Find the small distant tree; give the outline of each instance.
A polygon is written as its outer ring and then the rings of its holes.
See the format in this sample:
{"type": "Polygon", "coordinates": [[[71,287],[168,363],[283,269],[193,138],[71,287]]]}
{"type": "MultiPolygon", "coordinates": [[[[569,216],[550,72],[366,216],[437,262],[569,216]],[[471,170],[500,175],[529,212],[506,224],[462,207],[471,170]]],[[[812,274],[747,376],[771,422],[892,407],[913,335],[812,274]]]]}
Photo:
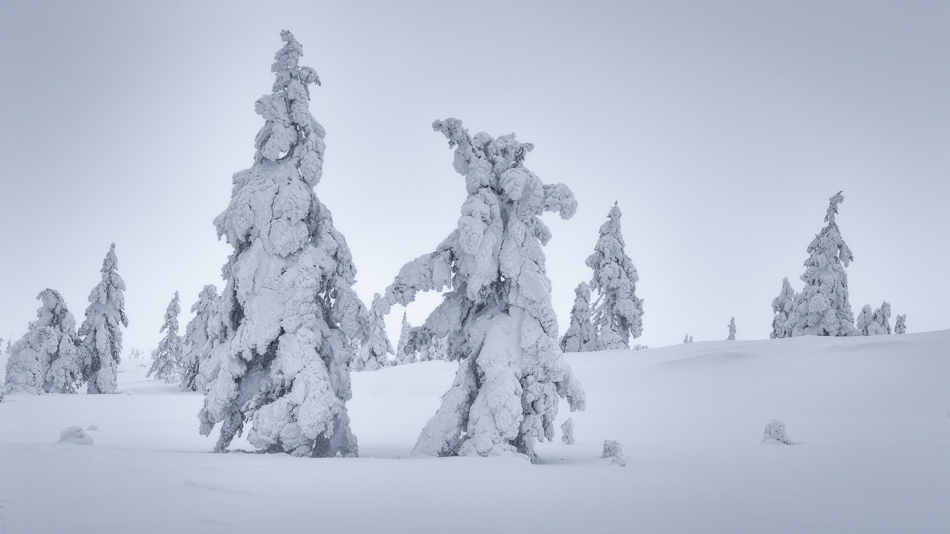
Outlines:
{"type": "Polygon", "coordinates": [[[906,334],[906,314],[904,315],[897,315],[894,330],[894,334],[906,334]]]}
{"type": "Polygon", "coordinates": [[[590,302],[591,296],[590,286],[582,281],[575,290],[575,299],[571,314],[570,324],[560,342],[561,349],[565,352],[583,352],[596,350],[597,334],[591,319],[591,306],[590,302]]]}
{"type": "Polygon", "coordinates": [[[770,335],[771,339],[790,337],[792,336],[792,329],[797,319],[795,311],[796,307],[796,300],[797,296],[789,283],[788,278],[784,278],[781,292],[772,302],[772,309],[774,314],[773,323],[773,329],[770,335]]]}
{"type": "Polygon", "coordinates": [[[117,272],[117,258],[115,252],[115,243],[112,243],[101,268],[102,278],[100,282],[92,291],[88,299],[90,303],[85,312],[85,319],[78,333],[83,339],[83,377],[87,384],[87,392],[91,394],[114,393],[117,387],[117,367],[121,360],[122,344],[122,333],[119,327],[128,327],[128,322],[124,309],[124,298],[125,284],[117,272]]]}
{"type": "Polygon", "coordinates": [[[574,431],[574,423],[572,418],[568,418],[561,426],[562,434],[561,439],[562,443],[567,444],[575,444],[574,431]]]}
{"type": "Polygon", "coordinates": [[[642,333],[643,300],[636,297],[636,283],[639,279],[637,271],[624,249],[625,245],[621,232],[621,212],[616,202],[608,215],[609,220],[600,227],[600,235],[593,254],[587,258],[586,264],[594,271],[590,289],[598,291],[598,298],[594,305],[592,319],[597,331],[597,340],[596,345],[598,350],[629,349],[629,337],[638,338],[642,333]]]}
{"type": "Polygon", "coordinates": [[[734,317],[732,317],[728,326],[729,336],[728,334],[727,340],[735,340],[736,328],[735,321],[734,317]]]}
{"type": "Polygon", "coordinates": [[[163,324],[159,332],[165,332],[165,336],[160,342],[158,346],[152,353],[153,364],[147,374],[147,378],[153,375],[158,379],[162,379],[167,383],[178,382],[181,378],[181,369],[183,348],[179,331],[178,317],[180,313],[180,306],[179,293],[176,291],[166,310],[163,324]]]}
{"type": "Polygon", "coordinates": [[[141,359],[142,357],[142,350],[138,348],[133,348],[130,352],[129,358],[132,359],[141,359]]]}
{"type": "Polygon", "coordinates": [[[841,235],[835,219],[839,205],[845,199],[840,191],[836,195],[831,196],[824,221],[828,223],[808,246],[809,258],[805,261],[806,271],[801,277],[806,285],[796,299],[796,320],[792,330],[793,335],[845,336],[858,335],[849,301],[847,275],[844,269],[853,261],[853,254],[841,235]]]}
{"type": "Polygon", "coordinates": [[[870,305],[864,305],[856,320],[856,328],[859,334],[865,336],[869,335],[869,327],[873,313],[870,305]]]}
{"type": "Polygon", "coordinates": [[[399,339],[397,343],[397,347],[395,355],[395,363],[400,365],[416,361],[416,354],[413,349],[412,336],[412,327],[407,318],[407,315],[404,311],[399,339]]]}
{"type": "Polygon", "coordinates": [[[891,328],[889,320],[891,315],[891,307],[889,303],[884,301],[881,307],[874,311],[871,316],[868,327],[868,335],[887,335],[891,334],[891,328]]]}
{"type": "Polygon", "coordinates": [[[685,337],[684,338],[683,343],[692,343],[694,338],[687,333],[685,337]]]}
{"type": "Polygon", "coordinates": [[[394,351],[385,329],[385,320],[379,306],[380,296],[377,292],[374,296],[372,305],[366,312],[365,322],[369,325],[368,332],[368,338],[362,341],[357,357],[352,361],[351,371],[375,371],[390,364],[389,357],[394,351]]]}

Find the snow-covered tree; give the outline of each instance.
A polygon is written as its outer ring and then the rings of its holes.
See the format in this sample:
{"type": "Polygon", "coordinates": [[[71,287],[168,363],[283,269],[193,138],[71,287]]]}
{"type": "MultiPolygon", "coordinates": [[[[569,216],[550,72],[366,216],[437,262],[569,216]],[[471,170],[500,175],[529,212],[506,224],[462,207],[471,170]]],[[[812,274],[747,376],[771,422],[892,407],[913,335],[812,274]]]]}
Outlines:
{"type": "Polygon", "coordinates": [[[439,337],[431,335],[426,338],[425,344],[419,352],[419,361],[445,361],[448,357],[448,337],[439,337]]]}
{"type": "Polygon", "coordinates": [[[379,307],[380,296],[377,292],[374,296],[373,302],[364,321],[369,325],[368,338],[362,341],[358,355],[353,361],[350,371],[375,371],[390,364],[389,355],[394,354],[394,350],[386,332],[384,316],[379,307]]]}
{"type": "Polygon", "coordinates": [[[897,315],[894,328],[894,334],[906,334],[906,314],[904,315],[897,315]]]}
{"type": "Polygon", "coordinates": [[[29,324],[28,331],[16,344],[12,345],[7,363],[4,388],[8,393],[21,392],[37,394],[45,392],[60,393],[75,393],[82,379],[80,341],[76,333],[76,323],[61,295],[53,289],[45,289],[36,297],[42,304],[37,313],[37,319],[29,324]]]}
{"type": "Polygon", "coordinates": [[[693,337],[691,336],[687,333],[683,341],[684,344],[693,342],[693,337]]]}
{"type": "Polygon", "coordinates": [[[575,300],[571,313],[569,326],[559,343],[563,352],[583,352],[596,350],[597,332],[591,320],[591,309],[590,300],[591,296],[590,287],[587,283],[581,282],[575,290],[575,300]]]}
{"type": "Polygon", "coordinates": [[[887,335],[891,334],[891,328],[889,320],[891,315],[891,307],[889,303],[884,301],[881,307],[874,311],[871,316],[868,327],[868,335],[887,335]]]}
{"type": "Polygon", "coordinates": [[[407,318],[407,314],[404,312],[401,325],[400,337],[397,342],[397,347],[395,355],[395,364],[399,365],[414,362],[416,359],[416,352],[411,348],[413,344],[411,341],[412,335],[412,327],[407,318]]]}
{"type": "Polygon", "coordinates": [[[214,349],[220,341],[222,334],[225,329],[224,320],[217,314],[218,296],[216,286],[208,284],[204,286],[197,300],[190,309],[195,315],[186,326],[186,333],[182,341],[181,374],[182,379],[180,385],[181,391],[204,391],[204,383],[200,370],[201,365],[209,359],[214,349]]]}
{"type": "Polygon", "coordinates": [[[731,317],[730,322],[727,326],[729,334],[728,335],[727,340],[735,340],[736,328],[735,321],[734,317],[731,317]]]}
{"type": "Polygon", "coordinates": [[[773,321],[773,329],[769,336],[771,339],[792,337],[792,328],[797,320],[797,316],[795,312],[796,304],[796,294],[789,283],[788,278],[784,278],[781,292],[772,302],[772,309],[775,314],[773,321]]]}
{"type": "Polygon", "coordinates": [[[561,426],[562,434],[561,439],[562,443],[567,444],[574,444],[575,440],[573,431],[574,429],[574,423],[572,418],[568,418],[561,426]]]}
{"type": "Polygon", "coordinates": [[[225,339],[215,350],[201,373],[212,377],[199,415],[201,433],[208,436],[216,423],[222,423],[215,451],[223,451],[250,420],[249,443],[264,451],[316,457],[357,455],[357,440],[352,433],[345,403],[351,398],[349,368],[352,352],[349,340],[367,338],[367,327],[363,321],[365,307],[353,289],[356,270],[344,236],[334,227],[330,211],[318,199],[313,190],[322,176],[325,131],[309,112],[309,84],[320,84],[316,71],[298,64],[303,49],[290,32],[282,31],[284,46],[276,55],[272,70],[277,76],[271,93],[258,99],[254,109],[266,120],[254,143],[257,149],[252,167],[234,174],[231,204],[214,220],[218,231],[234,249],[222,273],[226,281],[219,313],[228,318],[225,339]]]}
{"type": "Polygon", "coordinates": [[[629,337],[638,338],[642,333],[643,300],[636,297],[636,283],[639,279],[637,271],[630,258],[625,252],[625,244],[621,232],[621,212],[616,202],[608,215],[609,220],[602,225],[599,231],[600,235],[593,254],[586,259],[586,265],[594,271],[590,289],[598,291],[598,298],[594,305],[592,320],[597,332],[596,350],[629,349],[629,337]]]}
{"type": "Polygon", "coordinates": [[[835,219],[839,204],[845,199],[840,191],[836,195],[832,196],[824,219],[827,224],[809,245],[807,251],[811,256],[805,261],[806,271],[800,278],[806,285],[796,299],[796,321],[792,328],[793,335],[845,336],[858,335],[849,301],[847,275],[844,269],[853,261],[852,252],[842,238],[835,219]]]}
{"type": "Polygon", "coordinates": [[[869,327],[871,323],[873,313],[870,305],[864,305],[856,320],[856,328],[860,335],[869,336],[869,327]]]}
{"type": "Polygon", "coordinates": [[[100,282],[92,291],[88,299],[89,303],[85,313],[85,319],[78,333],[83,339],[83,377],[87,384],[87,392],[91,394],[106,393],[115,393],[117,386],[117,367],[121,360],[122,344],[122,334],[120,327],[128,327],[128,322],[124,307],[124,298],[125,284],[117,272],[117,258],[115,252],[115,243],[112,243],[101,268],[102,278],[100,282]]]}
{"type": "Polygon", "coordinates": [[[559,348],[557,319],[551,304],[551,285],[545,274],[545,259],[542,248],[552,235],[539,216],[545,211],[559,212],[564,220],[575,214],[577,204],[570,189],[563,184],[546,185],[522,163],[533,145],[518,142],[514,134],[493,138],[484,132],[471,136],[458,119],[435,121],[432,128],[444,134],[455,149],[454,167],[465,179],[468,196],[463,204],[457,228],[433,251],[406,264],[386,292],[387,303],[408,305],[419,291],[447,289],[440,304],[423,325],[437,337],[448,337],[448,359],[460,361],[459,370],[437,413],[426,423],[412,454],[431,456],[520,453],[534,459],[534,440],[553,439],[559,396],[567,398],[571,410],[584,409],[585,395],[559,348]]]}
{"type": "Polygon", "coordinates": [[[132,359],[141,359],[142,357],[142,350],[138,348],[133,348],[130,352],[129,358],[132,359]]]}
{"type": "Polygon", "coordinates": [[[153,375],[158,379],[162,379],[167,383],[177,382],[181,380],[181,370],[183,346],[179,331],[178,317],[180,313],[180,304],[179,293],[176,291],[166,310],[163,324],[159,332],[165,332],[165,337],[160,341],[158,346],[152,353],[153,363],[146,376],[147,378],[153,375]]]}

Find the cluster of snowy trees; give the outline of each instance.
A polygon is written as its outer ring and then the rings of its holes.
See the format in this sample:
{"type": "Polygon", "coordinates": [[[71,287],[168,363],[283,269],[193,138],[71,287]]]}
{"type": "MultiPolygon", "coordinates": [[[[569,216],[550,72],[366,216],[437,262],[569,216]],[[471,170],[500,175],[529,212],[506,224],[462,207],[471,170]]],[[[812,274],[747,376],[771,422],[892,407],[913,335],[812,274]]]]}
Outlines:
{"type": "Polygon", "coordinates": [[[608,221],[601,226],[598,239],[593,252],[586,260],[586,265],[592,269],[593,275],[590,284],[582,283],[575,289],[575,300],[570,317],[570,324],[560,342],[561,349],[566,352],[584,352],[602,350],[629,349],[629,338],[639,338],[642,333],[643,299],[636,298],[636,283],[639,279],[637,271],[632,261],[625,251],[625,244],[621,231],[621,212],[616,202],[608,214],[608,221]],[[591,304],[591,291],[598,292],[598,299],[591,304]]]}
{"type": "MultiPolygon", "coordinates": [[[[771,339],[805,335],[834,336],[876,335],[892,333],[889,320],[891,314],[890,305],[885,301],[879,309],[872,311],[869,305],[864,306],[856,324],[849,300],[847,274],[844,269],[853,261],[853,254],[843,239],[836,221],[839,206],[845,199],[840,191],[830,198],[825,218],[826,225],[808,246],[807,251],[809,255],[804,264],[806,269],[800,278],[806,284],[801,292],[796,293],[785,277],[780,294],[771,302],[774,314],[771,339]]],[[[905,316],[899,316],[900,328],[897,333],[905,333],[905,316]]]]}
{"type": "Polygon", "coordinates": [[[122,349],[122,327],[127,327],[128,322],[124,309],[124,282],[117,272],[117,261],[114,242],[103,262],[101,280],[90,294],[84,321],[77,331],[75,320],[61,295],[53,289],[45,289],[36,297],[42,304],[37,313],[37,319],[29,324],[27,333],[7,350],[9,354],[3,390],[7,393],[74,393],[85,383],[88,393],[114,393],[117,386],[117,369],[122,349]]]}

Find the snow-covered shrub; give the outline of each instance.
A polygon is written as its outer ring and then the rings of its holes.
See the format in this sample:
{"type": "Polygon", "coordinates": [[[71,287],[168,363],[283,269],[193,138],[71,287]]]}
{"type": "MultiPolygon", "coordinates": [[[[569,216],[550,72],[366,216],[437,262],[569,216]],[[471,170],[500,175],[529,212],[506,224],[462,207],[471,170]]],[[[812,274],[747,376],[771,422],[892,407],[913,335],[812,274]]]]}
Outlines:
{"type": "Polygon", "coordinates": [[[773,442],[777,442],[789,445],[793,445],[797,444],[786,435],[785,425],[782,421],[772,420],[767,425],[763,433],[762,443],[773,442]]]}
{"type": "Polygon", "coordinates": [[[258,99],[254,110],[266,120],[255,141],[256,151],[252,167],[234,174],[230,206],[213,221],[219,233],[234,249],[222,273],[226,281],[219,313],[227,319],[224,337],[200,372],[213,380],[207,384],[203,407],[199,413],[201,434],[209,435],[216,423],[223,423],[215,450],[223,452],[248,420],[252,425],[247,438],[252,445],[264,451],[316,457],[357,455],[357,440],[352,433],[345,403],[351,398],[349,367],[352,354],[350,340],[367,338],[364,306],[353,289],[356,271],[345,237],[334,226],[330,212],[313,192],[322,175],[325,131],[309,112],[310,84],[320,84],[313,68],[298,66],[303,49],[290,32],[282,31],[284,47],[276,54],[272,69],[276,77],[271,93],[258,99]]]}
{"type": "Polygon", "coordinates": [[[201,366],[209,359],[214,349],[220,341],[225,329],[224,320],[217,312],[219,301],[216,286],[208,284],[204,286],[196,302],[189,309],[196,314],[186,325],[186,331],[183,341],[180,390],[185,391],[204,391],[205,382],[200,371],[201,366]]]}
{"type": "Polygon", "coordinates": [[[408,305],[419,291],[447,289],[440,304],[422,326],[437,337],[448,337],[448,359],[460,361],[459,370],[437,413],[426,423],[412,454],[431,456],[520,453],[535,459],[534,440],[553,439],[559,396],[566,397],[572,410],[584,409],[585,395],[559,348],[557,319],[551,304],[551,285],[545,273],[545,259],[542,249],[552,234],[540,218],[544,211],[558,212],[566,220],[576,212],[576,202],[569,188],[563,184],[546,185],[522,164],[532,145],[518,142],[513,134],[494,138],[484,132],[470,136],[459,120],[449,119],[435,122],[432,128],[444,134],[455,149],[454,167],[465,179],[467,194],[456,229],[433,251],[406,264],[386,291],[387,304],[408,305]]]}
{"type": "Polygon", "coordinates": [[[128,322],[124,309],[124,298],[125,284],[117,272],[117,258],[115,252],[115,243],[112,243],[101,268],[102,278],[100,282],[92,291],[88,299],[90,303],[85,312],[85,319],[78,333],[83,339],[83,378],[87,383],[87,392],[91,394],[104,393],[114,393],[117,386],[117,366],[121,360],[122,344],[122,333],[119,326],[128,327],[128,322]]]}
{"type": "Polygon", "coordinates": [[[62,430],[58,442],[63,443],[67,443],[87,445],[93,445],[94,443],[93,439],[79,426],[73,426],[62,430]]]}
{"type": "Polygon", "coordinates": [[[687,333],[683,341],[684,344],[693,342],[693,337],[691,336],[687,333]]]}
{"type": "Polygon", "coordinates": [[[897,315],[894,328],[894,334],[906,334],[906,314],[904,315],[897,315]]]}
{"type": "Polygon", "coordinates": [[[622,446],[618,441],[610,440],[605,440],[603,447],[602,458],[611,458],[610,465],[617,465],[621,467],[626,467],[626,458],[622,450],[622,446]]]}
{"type": "Polygon", "coordinates": [[[806,283],[803,289],[796,297],[796,317],[792,329],[792,336],[804,335],[835,336],[858,335],[849,301],[847,275],[844,269],[853,261],[852,252],[842,238],[835,220],[839,205],[845,197],[839,192],[831,197],[824,221],[828,223],[809,245],[807,251],[811,255],[805,262],[806,270],[800,279],[806,283]]]}
{"type": "Polygon", "coordinates": [[[10,348],[10,356],[7,362],[4,388],[8,393],[21,392],[38,394],[43,392],[60,393],[75,393],[82,380],[82,356],[74,318],[61,295],[53,289],[45,289],[36,297],[43,304],[37,311],[37,319],[29,324],[28,332],[10,348]]]}
{"type": "Polygon", "coordinates": [[[562,443],[567,444],[575,444],[574,433],[574,423],[572,418],[568,418],[561,426],[562,435],[561,438],[562,443]]]}
{"type": "Polygon", "coordinates": [[[352,362],[351,371],[374,371],[390,364],[389,355],[394,354],[394,350],[386,332],[384,316],[379,308],[380,295],[376,293],[370,308],[366,313],[365,323],[369,325],[368,332],[368,338],[362,341],[358,355],[352,362]]]}
{"type": "Polygon", "coordinates": [[[727,340],[735,340],[736,329],[735,320],[732,316],[728,325],[727,324],[728,330],[728,335],[727,340]]]}
{"type": "Polygon", "coordinates": [[[575,299],[570,318],[570,323],[564,335],[560,341],[560,346],[563,352],[583,352],[594,350],[597,340],[596,330],[591,318],[591,306],[590,301],[591,297],[590,286],[582,281],[575,290],[575,299]]]}
{"type": "Polygon", "coordinates": [[[608,215],[608,221],[603,224],[599,231],[600,236],[595,246],[595,251],[586,260],[586,265],[594,271],[590,289],[598,291],[598,298],[594,305],[592,321],[596,331],[596,350],[625,349],[629,348],[629,337],[638,338],[642,333],[643,300],[636,297],[636,283],[639,279],[637,271],[630,258],[624,251],[625,244],[621,232],[621,212],[616,202],[608,215]]]}
{"type": "Polygon", "coordinates": [[[792,329],[797,319],[796,310],[796,294],[791,287],[788,278],[784,278],[781,292],[772,302],[772,309],[775,314],[773,320],[773,329],[769,337],[772,339],[790,337],[792,336],[792,329]]]}
{"type": "Polygon", "coordinates": [[[181,371],[183,347],[182,341],[179,335],[179,328],[178,317],[180,313],[179,293],[176,291],[165,312],[164,322],[159,332],[167,333],[152,354],[153,363],[146,376],[150,377],[154,374],[156,379],[161,379],[168,383],[181,381],[181,371]]]}
{"type": "Polygon", "coordinates": [[[868,335],[887,335],[891,334],[891,328],[889,320],[891,315],[891,307],[889,303],[884,301],[881,307],[874,311],[871,316],[868,326],[868,335]]]}

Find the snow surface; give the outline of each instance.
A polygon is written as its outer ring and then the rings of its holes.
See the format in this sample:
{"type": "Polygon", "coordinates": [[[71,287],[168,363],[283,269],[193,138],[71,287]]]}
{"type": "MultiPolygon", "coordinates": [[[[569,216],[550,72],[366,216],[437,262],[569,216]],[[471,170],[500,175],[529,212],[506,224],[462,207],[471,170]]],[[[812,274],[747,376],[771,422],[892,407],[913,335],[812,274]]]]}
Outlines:
{"type": "MultiPolygon", "coordinates": [[[[701,532],[705,533],[876,532],[946,532],[950,517],[950,330],[931,333],[866,337],[799,337],[775,340],[698,342],[642,351],[611,351],[564,355],[587,388],[587,411],[571,413],[576,444],[538,443],[535,450],[543,461],[539,466],[514,457],[459,457],[407,459],[421,428],[437,408],[458,367],[455,363],[423,362],[352,375],[353,399],[347,404],[360,445],[360,458],[298,459],[285,454],[211,454],[216,437],[200,437],[196,415],[203,397],[145,377],[143,360],[123,360],[118,375],[119,395],[9,394],[0,406],[0,533],[250,533],[290,531],[367,532],[701,532]],[[800,445],[791,447],[760,444],[765,423],[781,419],[800,445]],[[57,443],[63,428],[93,426],[94,446],[57,443]],[[619,470],[601,457],[605,439],[622,442],[627,467],[619,470]]],[[[231,448],[253,450],[244,438],[236,438],[231,448]]]]}

